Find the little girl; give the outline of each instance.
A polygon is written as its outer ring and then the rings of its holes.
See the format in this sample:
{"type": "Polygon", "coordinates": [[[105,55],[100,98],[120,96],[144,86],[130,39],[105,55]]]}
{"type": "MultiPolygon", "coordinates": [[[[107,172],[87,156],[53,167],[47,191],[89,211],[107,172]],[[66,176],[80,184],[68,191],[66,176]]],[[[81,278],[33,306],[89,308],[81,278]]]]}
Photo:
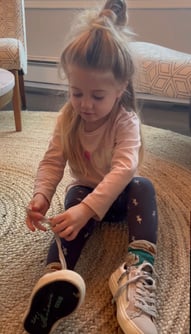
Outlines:
{"type": "Polygon", "coordinates": [[[95,225],[103,221],[111,222],[126,221],[129,228],[129,245],[127,245],[127,256],[122,264],[113,273],[109,279],[109,287],[117,306],[117,319],[123,332],[127,334],[157,334],[154,318],[156,314],[155,303],[155,285],[153,264],[156,253],[157,219],[157,211],[155,193],[152,183],[147,179],[136,175],[141,156],[142,146],[140,123],[137,113],[133,85],[134,64],[131,56],[129,39],[130,33],[127,26],[126,0],[108,0],[101,11],[85,11],[79,25],[76,24],[76,32],[72,35],[61,56],[61,66],[68,80],[69,86],[69,98],[59,114],[54,132],[47,151],[38,169],[34,187],[34,195],[28,206],[26,224],[31,231],[38,229],[46,231],[43,221],[57,187],[63,177],[66,163],[71,171],[72,180],[66,194],[63,212],[48,220],[55,235],[55,241],[51,244],[48,255],[45,275],[37,283],[33,290],[24,321],[24,327],[30,334],[46,334],[53,330],[61,319],[69,315],[82,304],[85,294],[85,284],[81,276],[73,270],[86,242],[93,232],[95,225]]]}

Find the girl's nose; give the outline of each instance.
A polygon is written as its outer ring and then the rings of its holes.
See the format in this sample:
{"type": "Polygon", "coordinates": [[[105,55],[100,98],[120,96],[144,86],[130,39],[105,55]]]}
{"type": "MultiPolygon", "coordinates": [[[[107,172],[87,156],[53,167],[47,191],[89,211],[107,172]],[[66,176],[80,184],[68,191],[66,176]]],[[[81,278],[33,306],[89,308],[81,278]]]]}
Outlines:
{"type": "Polygon", "coordinates": [[[81,101],[81,107],[87,109],[92,107],[92,100],[91,99],[87,97],[83,97],[83,99],[81,101]]]}

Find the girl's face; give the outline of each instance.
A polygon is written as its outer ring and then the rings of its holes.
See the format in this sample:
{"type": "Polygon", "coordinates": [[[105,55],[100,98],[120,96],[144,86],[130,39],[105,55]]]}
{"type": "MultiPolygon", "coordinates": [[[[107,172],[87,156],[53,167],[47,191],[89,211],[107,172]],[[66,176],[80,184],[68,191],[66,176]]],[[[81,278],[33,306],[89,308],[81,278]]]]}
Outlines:
{"type": "Polygon", "coordinates": [[[117,98],[119,98],[125,89],[125,85],[119,84],[114,78],[112,72],[103,72],[95,70],[81,68],[75,65],[70,65],[68,68],[68,75],[70,98],[71,103],[75,111],[80,115],[84,122],[86,131],[92,131],[96,129],[103,124],[109,115],[115,103],[117,98]]]}

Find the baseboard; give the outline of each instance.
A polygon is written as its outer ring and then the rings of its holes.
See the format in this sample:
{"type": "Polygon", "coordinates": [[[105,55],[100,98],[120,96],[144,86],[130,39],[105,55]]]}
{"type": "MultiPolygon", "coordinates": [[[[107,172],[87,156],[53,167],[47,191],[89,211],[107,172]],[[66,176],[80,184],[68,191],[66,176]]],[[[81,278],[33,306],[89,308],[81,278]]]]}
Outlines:
{"type": "MultiPolygon", "coordinates": [[[[59,76],[58,64],[54,61],[47,61],[39,60],[41,61],[33,60],[28,61],[28,72],[25,78],[25,86],[30,87],[48,89],[54,90],[65,91],[67,90],[67,80],[62,80],[59,76]]],[[[137,92],[137,99],[148,100],[165,102],[185,104],[190,104],[190,99],[188,98],[183,99],[166,97],[147,94],[139,93],[137,92]]]]}
{"type": "Polygon", "coordinates": [[[54,62],[42,61],[29,61],[28,64],[28,71],[26,76],[25,74],[25,86],[28,87],[32,87],[48,89],[61,90],[66,90],[67,88],[67,81],[63,79],[63,80],[59,77],[58,64],[54,62]]]}
{"type": "Polygon", "coordinates": [[[67,86],[62,84],[45,83],[44,81],[44,83],[38,82],[26,81],[25,79],[25,87],[28,88],[34,88],[35,90],[38,89],[48,90],[63,91],[67,91],[67,86]]]}
{"type": "Polygon", "coordinates": [[[189,105],[191,102],[191,100],[188,98],[183,99],[179,98],[174,98],[162,96],[159,96],[150,94],[138,93],[137,91],[136,95],[137,99],[144,100],[160,102],[175,103],[180,104],[184,104],[189,105]]]}

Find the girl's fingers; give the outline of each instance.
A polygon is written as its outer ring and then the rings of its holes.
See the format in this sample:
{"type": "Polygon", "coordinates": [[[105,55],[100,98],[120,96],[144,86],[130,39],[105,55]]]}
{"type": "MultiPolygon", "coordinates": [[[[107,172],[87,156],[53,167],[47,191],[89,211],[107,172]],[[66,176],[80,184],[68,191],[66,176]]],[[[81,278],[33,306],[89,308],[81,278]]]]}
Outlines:
{"type": "Polygon", "coordinates": [[[30,216],[31,220],[35,221],[39,221],[43,219],[43,217],[42,213],[36,211],[28,210],[27,209],[28,213],[27,211],[29,218],[30,216]]]}
{"type": "Polygon", "coordinates": [[[39,221],[34,221],[33,224],[36,228],[42,231],[47,231],[46,227],[42,225],[39,221]]]}
{"type": "Polygon", "coordinates": [[[68,228],[65,224],[61,223],[59,223],[55,225],[52,225],[52,231],[55,233],[59,233],[63,231],[66,231],[67,227],[68,228]]]}
{"type": "Polygon", "coordinates": [[[27,216],[26,220],[26,224],[29,229],[33,232],[35,231],[35,228],[33,224],[29,218],[27,216]]]}
{"type": "Polygon", "coordinates": [[[43,215],[39,212],[33,211],[29,208],[27,208],[27,213],[26,224],[29,228],[30,230],[34,232],[36,228],[42,231],[47,231],[46,227],[41,224],[40,221],[42,220],[43,222],[43,215]]]}
{"type": "Polygon", "coordinates": [[[58,226],[63,222],[64,222],[63,218],[63,214],[59,214],[54,217],[49,219],[50,222],[52,227],[55,228],[53,227],[58,226]]]}
{"type": "Polygon", "coordinates": [[[61,231],[57,233],[60,237],[65,239],[69,241],[69,240],[73,240],[73,238],[72,238],[74,233],[75,233],[72,226],[68,226],[70,227],[66,227],[66,228],[61,230],[61,231]]]}

